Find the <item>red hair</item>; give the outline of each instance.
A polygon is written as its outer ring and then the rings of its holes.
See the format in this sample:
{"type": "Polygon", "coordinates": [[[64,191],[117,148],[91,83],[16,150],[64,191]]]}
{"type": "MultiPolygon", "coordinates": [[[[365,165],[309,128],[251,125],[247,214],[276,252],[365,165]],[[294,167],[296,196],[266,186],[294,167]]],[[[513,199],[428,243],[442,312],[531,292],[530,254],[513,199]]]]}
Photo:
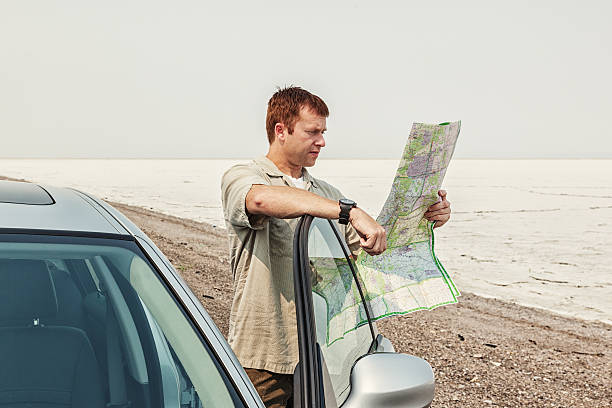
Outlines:
{"type": "Polygon", "coordinates": [[[266,127],[269,143],[273,142],[275,138],[275,127],[276,123],[283,123],[288,129],[289,133],[293,133],[295,125],[299,118],[301,108],[308,108],[313,112],[321,116],[328,117],[329,113],[328,107],[321,98],[299,87],[295,87],[291,86],[278,90],[270,99],[268,103],[266,122],[266,127]]]}

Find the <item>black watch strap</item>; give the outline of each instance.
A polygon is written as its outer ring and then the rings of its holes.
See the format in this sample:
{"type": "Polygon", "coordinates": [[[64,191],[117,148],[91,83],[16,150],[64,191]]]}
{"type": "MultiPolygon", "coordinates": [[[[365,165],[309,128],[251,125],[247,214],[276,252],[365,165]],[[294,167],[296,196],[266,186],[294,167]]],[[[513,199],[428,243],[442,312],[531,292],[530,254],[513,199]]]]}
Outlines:
{"type": "Polygon", "coordinates": [[[347,199],[344,198],[339,200],[340,211],[339,216],[339,223],[342,224],[348,224],[349,220],[349,214],[351,209],[357,206],[357,205],[354,201],[347,199]]]}

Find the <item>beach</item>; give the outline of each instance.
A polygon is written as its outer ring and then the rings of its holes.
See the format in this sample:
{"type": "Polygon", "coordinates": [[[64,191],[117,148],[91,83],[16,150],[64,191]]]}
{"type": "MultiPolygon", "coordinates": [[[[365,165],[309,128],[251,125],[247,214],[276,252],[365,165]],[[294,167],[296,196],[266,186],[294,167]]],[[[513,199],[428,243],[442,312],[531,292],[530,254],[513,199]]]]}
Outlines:
{"type": "MultiPolygon", "coordinates": [[[[539,309],[527,307],[496,299],[487,298],[464,292],[458,304],[439,308],[429,312],[418,312],[402,317],[393,317],[378,322],[379,331],[391,340],[398,352],[413,354],[425,359],[433,366],[436,377],[436,395],[432,408],[467,407],[610,407],[612,399],[612,325],[562,316],[539,309]]],[[[226,233],[224,229],[208,224],[161,214],[141,208],[117,203],[111,203],[139,226],[169,258],[225,335],[228,329],[229,310],[232,298],[232,281],[229,269],[226,233]]]]}
{"type": "MultiPolygon", "coordinates": [[[[507,244],[511,223],[502,224],[501,214],[510,214],[512,221],[533,224],[537,218],[528,218],[536,212],[529,211],[529,201],[520,210],[513,210],[511,201],[499,203],[488,202],[488,195],[481,193],[483,212],[455,210],[451,223],[437,231],[446,268],[451,270],[462,292],[458,304],[442,307],[430,312],[418,312],[402,317],[394,317],[377,322],[380,332],[391,339],[397,351],[425,358],[433,367],[436,375],[436,396],[432,407],[610,407],[612,399],[612,326],[604,321],[610,318],[603,302],[603,319],[587,314],[577,318],[548,311],[544,303],[555,297],[534,296],[535,307],[520,305],[502,292],[493,292],[488,289],[513,287],[500,280],[497,285],[484,284],[501,276],[511,276],[517,265],[502,256],[489,260],[480,253],[507,246],[509,258],[532,265],[528,272],[537,277],[533,271],[541,254],[532,255],[534,251],[547,252],[550,258],[544,261],[557,266],[547,279],[523,284],[532,292],[534,283],[551,292],[572,289],[589,297],[590,287],[580,288],[584,280],[559,279],[557,270],[569,267],[576,271],[585,271],[583,261],[600,269],[595,278],[604,296],[610,293],[608,248],[607,219],[603,218],[588,227],[599,240],[584,241],[581,245],[591,245],[600,252],[593,257],[569,255],[568,262],[551,253],[565,238],[559,234],[551,244],[546,238],[530,251],[526,243],[507,244]],[[468,231],[469,224],[484,226],[482,231],[468,231]],[[486,296],[470,289],[478,287],[479,278],[486,296]],[[492,241],[480,246],[474,236],[492,241]],[[505,242],[494,242],[495,236],[505,242]],[[453,246],[462,253],[453,253],[453,246]],[[503,274],[496,277],[495,270],[503,274]]],[[[198,221],[180,211],[188,206],[177,191],[176,211],[181,217],[174,216],[172,206],[162,212],[144,208],[143,194],[134,189],[101,187],[94,182],[90,185],[76,186],[105,198],[142,228],[164,252],[203,304],[223,333],[227,334],[229,309],[232,297],[232,282],[229,270],[226,231],[221,223],[198,221]],[[133,194],[133,205],[108,198],[133,194]]],[[[583,190],[554,203],[551,213],[600,211],[605,217],[609,217],[607,190],[587,194],[583,190]],[[592,195],[599,204],[584,208],[577,202],[581,195],[592,195]]],[[[455,190],[460,202],[470,187],[465,185],[462,190],[455,190]]],[[[49,178],[33,175],[32,180],[49,182],[49,178]]],[[[566,224],[566,228],[577,225],[572,218],[566,224]]],[[[151,197],[151,187],[140,186],[151,197]]],[[[518,229],[519,233],[528,234],[536,231],[518,229]]],[[[590,307],[598,300],[580,303],[590,307]]],[[[542,188],[540,192],[568,194],[555,192],[542,188]]],[[[478,194],[475,186],[470,194],[478,194]]],[[[581,315],[587,308],[576,311],[581,315]]]]}

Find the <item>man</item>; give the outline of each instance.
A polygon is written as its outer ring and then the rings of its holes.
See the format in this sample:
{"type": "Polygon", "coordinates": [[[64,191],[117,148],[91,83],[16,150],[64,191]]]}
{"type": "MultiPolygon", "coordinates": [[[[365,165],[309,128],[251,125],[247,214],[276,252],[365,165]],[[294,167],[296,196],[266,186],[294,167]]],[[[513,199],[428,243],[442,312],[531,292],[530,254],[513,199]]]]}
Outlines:
{"type": "MultiPolygon", "coordinates": [[[[386,234],[384,228],[353,202],[345,199],[338,189],[323,181],[313,178],[305,168],[314,165],[325,143],[326,119],[330,113],[322,99],[299,87],[290,87],[277,91],[269,101],[266,122],[266,128],[270,146],[267,155],[247,164],[237,165],[228,170],[222,178],[222,200],[230,244],[230,262],[234,280],[234,296],[231,309],[228,340],[234,351],[267,407],[285,407],[292,394],[293,374],[299,358],[292,266],[293,234],[299,217],[306,214],[329,219],[339,219],[340,227],[351,250],[355,252],[360,248],[372,255],[378,255],[386,249],[386,234]]],[[[439,193],[442,200],[429,208],[425,216],[439,226],[447,222],[450,216],[450,206],[442,189],[439,193]]]]}

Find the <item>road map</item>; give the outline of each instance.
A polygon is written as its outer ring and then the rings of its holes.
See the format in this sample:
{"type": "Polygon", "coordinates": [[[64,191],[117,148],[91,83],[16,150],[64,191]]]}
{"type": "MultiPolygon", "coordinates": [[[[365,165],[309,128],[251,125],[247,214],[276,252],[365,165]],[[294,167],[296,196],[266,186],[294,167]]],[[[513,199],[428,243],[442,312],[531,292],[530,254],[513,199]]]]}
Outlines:
{"type": "MultiPolygon", "coordinates": [[[[455,147],[460,128],[460,121],[436,125],[414,123],[393,182],[390,193],[376,221],[387,230],[387,250],[379,256],[371,256],[362,251],[356,261],[357,271],[373,321],[395,315],[400,315],[420,310],[430,310],[443,305],[455,303],[460,293],[434,252],[434,223],[426,220],[423,216],[429,206],[438,201],[437,192],[440,188],[455,147]]],[[[313,283],[313,290],[325,299],[327,306],[327,346],[331,344],[356,328],[367,323],[367,317],[348,263],[345,258],[334,257],[325,259],[311,259],[312,267],[317,273],[317,278],[313,283]]]]}

